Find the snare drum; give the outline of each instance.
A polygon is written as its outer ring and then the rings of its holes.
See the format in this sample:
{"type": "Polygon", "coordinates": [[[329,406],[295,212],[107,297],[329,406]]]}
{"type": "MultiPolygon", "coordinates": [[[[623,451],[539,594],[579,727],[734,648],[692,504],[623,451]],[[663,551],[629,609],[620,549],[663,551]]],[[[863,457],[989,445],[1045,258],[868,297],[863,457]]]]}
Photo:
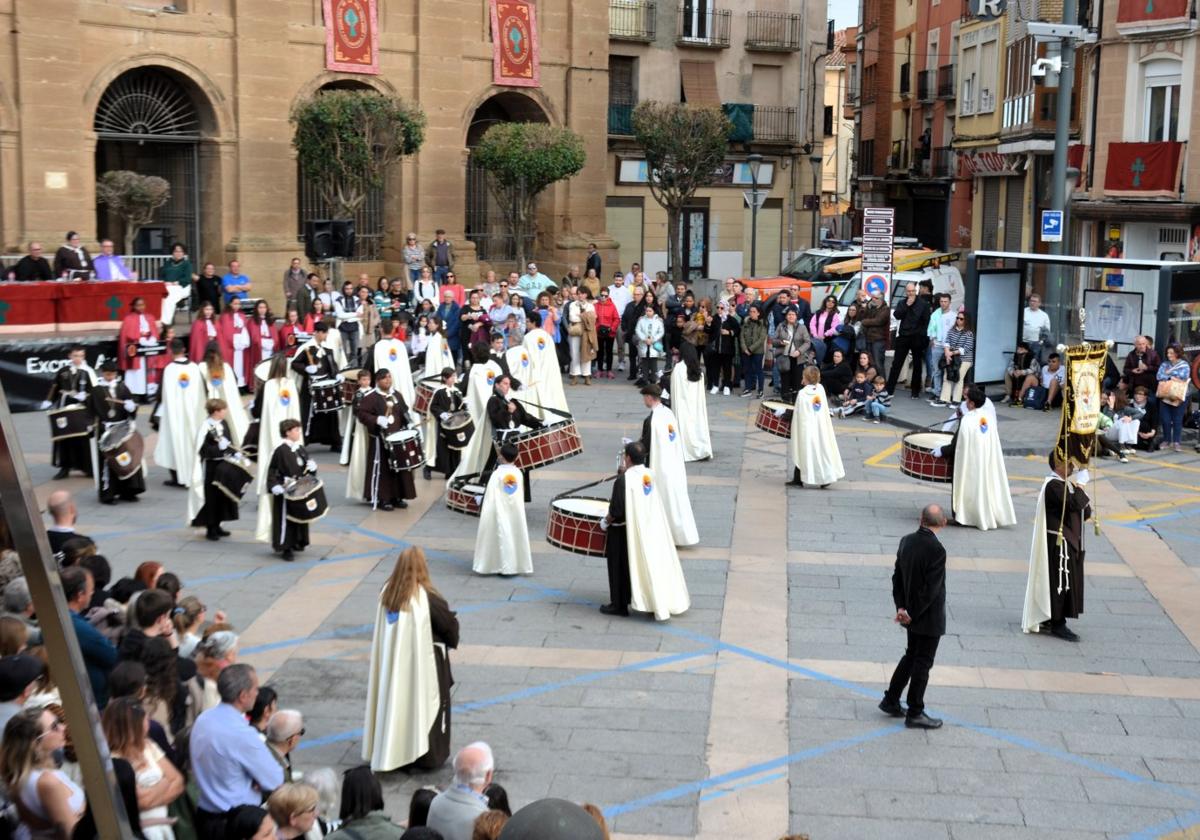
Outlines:
{"type": "Polygon", "coordinates": [[[953,434],[938,432],[919,431],[909,433],[903,438],[900,456],[900,469],[905,475],[925,481],[945,483],[953,480],[951,464],[948,460],[933,455],[933,449],[948,445],[953,438],[953,434]]]}
{"type": "Polygon", "coordinates": [[[284,505],[288,521],[300,524],[310,524],[322,518],[328,512],[328,504],[321,480],[312,475],[306,475],[289,482],[284,491],[284,505]]]}
{"type": "Polygon", "coordinates": [[[358,379],[361,369],[357,369],[351,368],[340,371],[342,400],[344,406],[351,406],[358,389],[358,379]]]}
{"type": "Polygon", "coordinates": [[[479,474],[469,474],[453,480],[446,492],[446,504],[449,509],[477,517],[480,515],[480,509],[485,491],[485,486],[479,483],[480,478],[479,474]]]}
{"type": "Polygon", "coordinates": [[[579,454],[584,450],[581,437],[574,419],[566,419],[544,427],[508,437],[508,441],[514,443],[518,449],[518,456],[514,465],[523,470],[532,469],[554,463],[579,454]]]}
{"type": "Polygon", "coordinates": [[[609,501],[602,498],[562,496],[551,501],[547,526],[547,541],[553,545],[571,552],[591,556],[604,556],[607,537],[606,532],[600,528],[601,521],[608,513],[609,501]]]}
{"type": "Polygon", "coordinates": [[[436,390],[436,379],[431,381],[422,380],[417,383],[414,404],[414,410],[419,414],[423,415],[427,413],[432,399],[436,390]]]}
{"type": "Polygon", "coordinates": [[[469,411],[463,410],[451,413],[449,417],[441,422],[441,433],[447,447],[454,450],[462,450],[466,448],[474,432],[474,425],[469,411]]]}
{"type": "Polygon", "coordinates": [[[407,429],[389,435],[382,442],[386,452],[389,466],[393,471],[410,470],[420,467],[425,463],[425,457],[418,431],[413,429],[407,429]]]}
{"type": "Polygon", "coordinates": [[[770,434],[789,439],[792,418],[794,409],[792,405],[782,401],[774,400],[766,400],[761,403],[755,422],[757,428],[770,434]]]}
{"type": "Polygon", "coordinates": [[[310,381],[309,386],[312,413],[327,413],[340,410],[343,406],[342,380],[330,378],[310,381]]]}
{"type": "Polygon", "coordinates": [[[54,443],[71,438],[89,436],[94,432],[94,419],[84,404],[72,404],[59,409],[50,410],[48,414],[51,430],[50,438],[54,443]]]}
{"type": "Polygon", "coordinates": [[[98,447],[113,474],[120,480],[130,479],[142,469],[144,449],[144,440],[136,428],[136,424],[131,419],[113,424],[100,437],[98,447]]]}
{"type": "Polygon", "coordinates": [[[248,457],[241,452],[235,451],[225,456],[216,464],[213,479],[214,486],[234,502],[240,502],[254,479],[252,463],[248,457]]]}

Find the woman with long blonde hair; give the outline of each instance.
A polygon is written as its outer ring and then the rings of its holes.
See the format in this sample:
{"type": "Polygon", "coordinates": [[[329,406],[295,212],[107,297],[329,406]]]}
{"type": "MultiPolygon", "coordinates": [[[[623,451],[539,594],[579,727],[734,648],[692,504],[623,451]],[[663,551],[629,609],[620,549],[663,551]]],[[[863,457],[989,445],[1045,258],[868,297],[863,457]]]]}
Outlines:
{"type": "Polygon", "coordinates": [[[66,728],[50,709],[25,709],[8,721],[0,745],[0,779],[11,801],[15,803],[22,824],[31,838],[69,838],[86,809],[85,792],[56,766],[54,753],[66,744],[66,728]]]}
{"type": "Polygon", "coordinates": [[[148,738],[149,719],[141,703],[135,697],[114,698],[104,710],[102,721],[105,737],[113,754],[127,760],[134,770],[137,786],[137,799],[144,836],[149,840],[174,840],[175,836],[167,809],[184,791],[184,780],[179,771],[154,742],[148,738]]]}
{"type": "Polygon", "coordinates": [[[450,689],[453,683],[447,651],[458,646],[459,628],[457,618],[433,584],[423,549],[415,546],[401,550],[394,568],[381,593],[371,650],[362,755],[378,773],[404,767],[434,769],[443,765],[450,753],[450,689]]]}

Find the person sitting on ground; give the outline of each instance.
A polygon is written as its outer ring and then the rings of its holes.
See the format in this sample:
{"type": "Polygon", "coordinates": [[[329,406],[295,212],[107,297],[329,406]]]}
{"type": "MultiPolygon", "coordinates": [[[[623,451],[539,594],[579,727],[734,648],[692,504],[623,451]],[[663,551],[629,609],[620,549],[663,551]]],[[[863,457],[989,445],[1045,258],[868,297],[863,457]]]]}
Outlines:
{"type": "Polygon", "coordinates": [[[865,375],[861,370],[854,374],[853,382],[841,394],[841,405],[831,410],[832,415],[843,418],[865,409],[867,400],[872,390],[871,386],[868,382],[865,375]]]}
{"type": "Polygon", "coordinates": [[[1115,444],[1123,462],[1126,456],[1133,453],[1137,444],[1140,423],[1145,411],[1127,400],[1126,396],[1118,389],[1114,387],[1106,391],[1101,409],[1102,416],[1107,417],[1111,422],[1104,430],[1104,435],[1111,444],[1115,444]]]}
{"type": "Polygon", "coordinates": [[[410,800],[409,812],[405,827],[409,828],[426,826],[430,804],[439,792],[437,788],[429,786],[424,786],[414,791],[410,800]]]}
{"type": "Polygon", "coordinates": [[[886,380],[882,375],[876,375],[873,381],[873,390],[868,396],[866,402],[866,417],[872,420],[875,424],[879,424],[881,420],[886,419],[891,405],[891,396],[886,389],[886,380]]]}
{"type": "Polygon", "coordinates": [[[1019,342],[1005,373],[1005,395],[1001,403],[1007,404],[1011,402],[1016,407],[1022,406],[1024,384],[1031,376],[1036,380],[1041,369],[1041,365],[1027,343],[1019,342]]]}
{"type": "Polygon", "coordinates": [[[435,797],[430,807],[427,825],[441,833],[445,840],[472,840],[474,820],[487,809],[486,801],[481,792],[492,782],[494,761],[491,749],[485,742],[474,742],[461,749],[454,757],[454,777],[452,785],[435,797]]]}
{"type": "Polygon", "coordinates": [[[384,812],[384,801],[380,782],[368,765],[361,765],[346,771],[343,778],[340,813],[341,829],[327,836],[326,840],[359,840],[364,837],[373,840],[398,840],[405,831],[394,824],[384,812]]]}
{"type": "Polygon", "coordinates": [[[304,837],[313,829],[317,821],[317,814],[319,806],[319,796],[317,790],[309,784],[286,782],[273,792],[267,801],[267,808],[277,827],[275,837],[281,840],[304,837]]]}
{"type": "Polygon", "coordinates": [[[1061,359],[1058,353],[1052,353],[1049,357],[1046,365],[1040,372],[1040,376],[1027,376],[1022,387],[1022,394],[1026,393],[1029,388],[1040,385],[1046,392],[1043,411],[1048,411],[1053,407],[1061,406],[1062,390],[1065,383],[1065,369],[1061,363],[1061,359]]]}
{"type": "Polygon", "coordinates": [[[1157,372],[1162,362],[1149,336],[1139,335],[1135,339],[1133,348],[1124,361],[1122,377],[1119,386],[1124,392],[1129,393],[1139,386],[1145,387],[1150,395],[1155,392],[1157,385],[1157,372]]]}
{"type": "Polygon", "coordinates": [[[834,348],[831,352],[829,361],[820,365],[822,382],[827,384],[829,388],[828,393],[836,398],[849,389],[854,376],[842,350],[834,348]]]}
{"type": "Polygon", "coordinates": [[[487,810],[478,816],[475,820],[470,840],[498,840],[500,834],[508,820],[509,816],[497,810],[487,810]]]}
{"type": "Polygon", "coordinates": [[[1157,406],[1150,402],[1148,389],[1143,386],[1137,386],[1134,390],[1134,397],[1132,405],[1142,412],[1139,422],[1137,449],[1144,451],[1157,451],[1159,443],[1156,439],[1158,426],[1158,415],[1157,406]]]}

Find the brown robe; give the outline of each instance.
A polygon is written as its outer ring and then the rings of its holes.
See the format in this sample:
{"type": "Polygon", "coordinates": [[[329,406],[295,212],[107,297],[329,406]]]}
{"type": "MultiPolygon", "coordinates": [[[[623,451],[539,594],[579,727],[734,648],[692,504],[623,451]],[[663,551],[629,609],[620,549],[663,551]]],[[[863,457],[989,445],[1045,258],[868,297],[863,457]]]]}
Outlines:
{"type": "Polygon", "coordinates": [[[369,433],[369,445],[364,482],[363,498],[375,507],[395,503],[401,500],[415,499],[417,495],[412,470],[393,471],[388,462],[387,453],[382,444],[386,437],[409,427],[407,415],[408,408],[402,396],[394,390],[386,397],[376,389],[362,398],[355,413],[357,420],[362,423],[369,433]],[[377,418],[389,415],[389,403],[392,420],[389,426],[380,427],[377,418]]]}
{"type": "Polygon", "coordinates": [[[1083,522],[1091,517],[1090,499],[1084,489],[1073,485],[1068,492],[1065,480],[1051,480],[1046,487],[1045,496],[1050,589],[1051,623],[1057,623],[1067,618],[1077,618],[1084,610],[1084,569],[1083,522]],[[1066,543],[1067,560],[1063,591],[1059,593],[1059,537],[1057,533],[1061,521],[1061,531],[1066,543]],[[1066,495],[1066,508],[1064,517],[1064,495],[1066,495]]]}

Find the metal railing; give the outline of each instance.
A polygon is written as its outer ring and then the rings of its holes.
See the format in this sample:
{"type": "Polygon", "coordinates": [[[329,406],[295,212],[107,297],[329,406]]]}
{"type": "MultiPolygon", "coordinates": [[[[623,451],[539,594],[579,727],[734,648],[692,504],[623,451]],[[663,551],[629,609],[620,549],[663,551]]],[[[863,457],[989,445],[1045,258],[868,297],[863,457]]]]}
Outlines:
{"type": "Polygon", "coordinates": [[[937,72],[937,97],[940,99],[955,99],[955,65],[951,64],[941,66],[937,72]]]}
{"type": "Polygon", "coordinates": [[[900,65],[899,84],[899,96],[905,99],[909,98],[911,91],[911,64],[907,62],[900,65]]]}
{"type": "Polygon", "coordinates": [[[937,70],[923,70],[918,74],[917,95],[917,101],[924,103],[929,103],[934,101],[934,93],[936,88],[937,76],[937,70]]]}
{"type": "Polygon", "coordinates": [[[780,106],[755,106],[753,120],[753,140],[763,142],[778,142],[791,143],[797,139],[797,124],[796,119],[797,111],[796,107],[780,106]]]}
{"type": "Polygon", "coordinates": [[[744,47],[749,50],[772,51],[799,51],[801,44],[802,20],[799,14],[759,11],[749,11],[747,15],[747,32],[744,47]]]}
{"type": "Polygon", "coordinates": [[[678,8],[676,45],[681,46],[716,48],[728,48],[730,44],[731,11],[727,9],[707,9],[682,4],[678,8]]]}
{"type": "Polygon", "coordinates": [[[634,106],[631,104],[609,103],[608,110],[608,135],[630,136],[634,134],[632,127],[632,113],[634,106]]]}
{"type": "Polygon", "coordinates": [[[609,39],[645,42],[652,42],[656,36],[656,13],[657,7],[653,0],[609,0],[609,39]]]}
{"type": "Polygon", "coordinates": [[[935,178],[951,178],[956,175],[957,165],[957,156],[955,150],[950,147],[935,147],[932,151],[932,160],[931,175],[935,178]]]}

